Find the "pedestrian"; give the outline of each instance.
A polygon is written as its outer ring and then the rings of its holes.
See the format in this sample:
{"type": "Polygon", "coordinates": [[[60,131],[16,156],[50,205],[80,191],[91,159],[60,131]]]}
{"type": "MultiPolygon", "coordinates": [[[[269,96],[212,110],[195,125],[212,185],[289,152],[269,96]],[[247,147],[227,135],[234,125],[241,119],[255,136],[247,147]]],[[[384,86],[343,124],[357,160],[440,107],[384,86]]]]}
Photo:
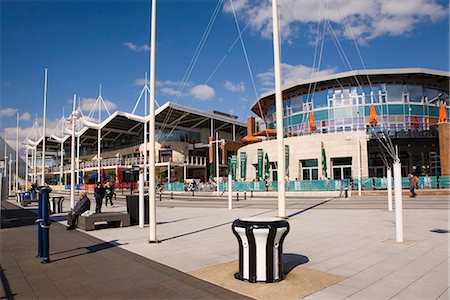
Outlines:
{"type": "Polygon", "coordinates": [[[106,192],[105,201],[105,206],[109,205],[108,204],[108,199],[110,202],[111,207],[114,207],[114,205],[112,201],[112,199],[115,193],[114,192],[114,188],[111,182],[107,182],[105,188],[105,194],[106,192]]]}
{"type": "Polygon", "coordinates": [[[76,228],[77,221],[79,216],[90,209],[90,201],[85,192],[81,191],[79,194],[79,200],[72,211],[68,213],[68,224],[69,226],[65,229],[70,230],[71,230],[76,228]]]}
{"type": "Polygon", "coordinates": [[[101,183],[99,182],[97,182],[96,186],[94,189],[94,197],[96,202],[96,206],[95,213],[101,213],[102,203],[103,198],[105,195],[105,190],[101,183]]]}
{"type": "Polygon", "coordinates": [[[409,182],[409,184],[411,195],[409,196],[413,198],[416,197],[415,189],[417,185],[415,178],[418,178],[410,173],[408,176],[409,182]]]}

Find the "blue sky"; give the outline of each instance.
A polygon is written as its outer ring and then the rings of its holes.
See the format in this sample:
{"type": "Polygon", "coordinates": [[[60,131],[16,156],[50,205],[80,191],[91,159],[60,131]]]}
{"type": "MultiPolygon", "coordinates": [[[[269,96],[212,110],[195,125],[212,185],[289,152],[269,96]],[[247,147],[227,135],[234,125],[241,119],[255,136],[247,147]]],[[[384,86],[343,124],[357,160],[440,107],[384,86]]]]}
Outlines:
{"type": "MultiPolygon", "coordinates": [[[[67,113],[71,108],[70,100],[75,92],[86,110],[98,95],[98,85],[102,84],[103,96],[111,110],[131,111],[142,88],[141,83],[149,63],[149,1],[7,1],[1,0],[1,62],[0,127],[5,130],[8,140],[14,138],[15,114],[16,110],[21,114],[21,137],[25,137],[36,115],[42,116],[43,67],[49,67],[48,114],[50,127],[55,125],[64,108],[67,113]]],[[[234,0],[232,9],[229,0],[158,0],[157,5],[157,85],[156,98],[160,104],[170,100],[205,110],[218,110],[235,114],[243,121],[250,113],[249,106],[256,98],[240,42],[228,51],[238,35],[233,14],[234,7],[241,29],[246,28],[242,35],[247,51],[258,95],[273,87],[272,70],[273,66],[270,7],[270,0],[234,0]],[[218,3],[219,11],[187,82],[182,81],[197,47],[218,3]],[[214,69],[225,56],[223,62],[211,78],[214,69]]],[[[367,68],[422,67],[449,70],[449,34],[448,1],[428,0],[279,0],[282,42],[283,79],[285,84],[300,79],[309,78],[314,61],[315,43],[318,36],[320,47],[323,36],[323,56],[317,74],[348,71],[350,67],[342,62],[336,49],[333,33],[342,46],[354,70],[362,68],[354,43],[356,42],[367,68]]]]}

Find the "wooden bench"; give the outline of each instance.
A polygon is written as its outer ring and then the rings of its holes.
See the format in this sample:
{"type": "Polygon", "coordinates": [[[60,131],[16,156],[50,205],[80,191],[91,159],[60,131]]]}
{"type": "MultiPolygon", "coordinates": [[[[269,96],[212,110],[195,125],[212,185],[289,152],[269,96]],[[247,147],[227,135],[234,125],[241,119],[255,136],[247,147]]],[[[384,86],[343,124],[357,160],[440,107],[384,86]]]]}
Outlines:
{"type": "Polygon", "coordinates": [[[80,216],[78,219],[78,228],[85,230],[85,231],[94,230],[96,229],[96,223],[107,223],[108,227],[110,226],[125,227],[130,225],[130,216],[128,213],[112,212],[106,212],[104,213],[96,214],[89,216],[80,216]]]}

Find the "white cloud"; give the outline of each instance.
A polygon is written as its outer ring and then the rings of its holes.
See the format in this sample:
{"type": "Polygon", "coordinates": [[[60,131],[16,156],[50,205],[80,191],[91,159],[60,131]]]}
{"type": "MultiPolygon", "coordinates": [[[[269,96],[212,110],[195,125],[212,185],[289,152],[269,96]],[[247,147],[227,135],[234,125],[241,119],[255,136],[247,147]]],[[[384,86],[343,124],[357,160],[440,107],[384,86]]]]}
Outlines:
{"type": "Polygon", "coordinates": [[[211,87],[207,85],[196,85],[190,90],[190,94],[194,97],[200,100],[204,100],[202,101],[208,100],[213,97],[215,96],[215,90],[211,87]]]}
{"type": "Polygon", "coordinates": [[[148,78],[146,82],[145,78],[139,78],[135,80],[132,85],[137,86],[141,86],[145,85],[145,83],[149,84],[149,82],[148,78]]]}
{"type": "Polygon", "coordinates": [[[5,109],[0,109],[0,117],[10,117],[14,116],[17,112],[17,109],[11,108],[3,108],[5,109]]]}
{"type": "Polygon", "coordinates": [[[161,92],[174,97],[179,97],[184,96],[186,95],[179,90],[171,87],[164,87],[160,89],[161,92]]]}
{"type": "MultiPolygon", "coordinates": [[[[292,65],[284,63],[282,65],[282,84],[286,86],[295,84],[301,80],[311,79],[311,74],[314,78],[334,73],[335,69],[332,68],[319,71],[312,72],[313,70],[312,68],[307,66],[301,65],[292,65]]],[[[261,90],[266,91],[273,89],[274,85],[274,73],[273,69],[264,72],[257,75],[257,76],[261,81],[264,88],[261,90]]]]}
{"type": "MultiPolygon", "coordinates": [[[[82,111],[89,112],[90,112],[93,107],[93,106],[97,100],[96,98],[82,98],[80,108],[81,106],[82,111]]],[[[117,105],[113,102],[107,99],[104,99],[105,104],[109,111],[114,110],[117,108],[117,105]]],[[[102,111],[106,111],[105,107],[102,104],[101,109],[102,111]]],[[[98,111],[98,107],[97,105],[94,109],[94,111],[98,111]]]]}
{"type": "Polygon", "coordinates": [[[237,83],[235,84],[227,80],[224,84],[224,87],[229,90],[233,92],[241,92],[245,91],[245,86],[244,82],[237,83]]]}
{"type": "Polygon", "coordinates": [[[127,47],[127,48],[133,51],[138,52],[150,51],[150,48],[148,44],[138,45],[135,44],[131,42],[126,42],[121,45],[123,45],[127,47]]]}
{"type": "MultiPolygon", "coordinates": [[[[448,16],[448,7],[437,0],[342,0],[327,1],[306,0],[279,0],[280,31],[284,40],[288,40],[299,33],[301,23],[314,26],[325,18],[330,21],[337,32],[342,36],[351,39],[353,35],[360,44],[384,35],[398,36],[412,31],[421,22],[437,22],[448,16]]],[[[251,0],[235,0],[233,4],[238,16],[246,20],[250,20],[250,26],[256,31],[260,32],[263,37],[272,38],[272,22],[271,5],[269,1],[251,0]]],[[[225,12],[232,13],[231,5],[227,4],[223,6],[225,12]]]]}
{"type": "Polygon", "coordinates": [[[31,120],[31,114],[27,112],[23,113],[22,113],[19,118],[20,121],[27,121],[31,120]]]}

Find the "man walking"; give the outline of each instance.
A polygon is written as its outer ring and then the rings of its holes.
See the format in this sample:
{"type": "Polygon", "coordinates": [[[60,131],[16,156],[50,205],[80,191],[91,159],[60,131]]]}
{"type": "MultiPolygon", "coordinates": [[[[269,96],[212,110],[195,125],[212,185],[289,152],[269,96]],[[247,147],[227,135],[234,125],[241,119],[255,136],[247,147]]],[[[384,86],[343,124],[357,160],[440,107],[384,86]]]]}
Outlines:
{"type": "Polygon", "coordinates": [[[411,174],[408,175],[410,190],[411,194],[410,197],[415,198],[417,194],[415,193],[415,189],[417,185],[417,177],[411,174]]]}
{"type": "Polygon", "coordinates": [[[96,206],[95,213],[101,213],[102,201],[105,195],[105,190],[101,183],[99,182],[98,181],[94,190],[94,197],[96,202],[96,206]]]}

